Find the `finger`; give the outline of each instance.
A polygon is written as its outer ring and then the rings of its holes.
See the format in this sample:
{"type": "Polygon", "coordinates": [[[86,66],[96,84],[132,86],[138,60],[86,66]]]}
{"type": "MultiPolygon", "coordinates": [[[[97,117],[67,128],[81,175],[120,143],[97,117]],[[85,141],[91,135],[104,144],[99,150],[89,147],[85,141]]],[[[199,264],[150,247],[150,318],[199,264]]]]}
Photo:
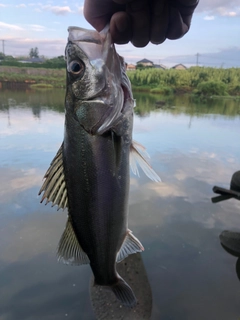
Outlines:
{"type": "Polygon", "coordinates": [[[112,0],[115,2],[119,4],[126,4],[135,0],[112,0]]]}
{"type": "Polygon", "coordinates": [[[114,13],[120,11],[125,10],[125,6],[120,5],[116,3],[111,0],[100,1],[98,0],[85,0],[84,7],[84,11],[83,11],[85,19],[99,32],[109,23],[111,18],[114,13]]]}
{"type": "Polygon", "coordinates": [[[167,34],[166,33],[167,38],[173,40],[181,38],[184,34],[188,32],[190,24],[188,25],[184,22],[180,13],[177,8],[171,7],[170,10],[170,17],[168,29],[167,34]]]}
{"type": "Polygon", "coordinates": [[[150,41],[154,44],[160,44],[165,41],[168,28],[169,19],[168,6],[167,2],[165,1],[154,0],[152,6],[151,10],[152,14],[152,21],[150,35],[150,41]]]}
{"type": "Polygon", "coordinates": [[[183,22],[188,26],[188,30],[190,27],[190,26],[192,18],[193,13],[197,6],[199,2],[198,0],[178,0],[179,4],[178,2],[177,8],[179,11],[182,17],[183,22]]]}
{"type": "Polygon", "coordinates": [[[131,40],[132,36],[131,20],[129,15],[125,12],[116,12],[112,17],[110,23],[110,32],[114,43],[121,44],[125,44],[129,42],[131,40]]]}
{"type": "Polygon", "coordinates": [[[175,2],[177,1],[179,4],[185,7],[193,8],[194,6],[194,9],[192,9],[192,13],[197,6],[199,2],[199,0],[179,0],[175,0],[175,2]]]}
{"type": "Polygon", "coordinates": [[[132,37],[131,41],[134,46],[137,47],[143,47],[147,45],[150,39],[150,14],[149,1],[145,0],[134,0],[126,5],[126,10],[129,14],[131,18],[132,32],[132,37]]]}

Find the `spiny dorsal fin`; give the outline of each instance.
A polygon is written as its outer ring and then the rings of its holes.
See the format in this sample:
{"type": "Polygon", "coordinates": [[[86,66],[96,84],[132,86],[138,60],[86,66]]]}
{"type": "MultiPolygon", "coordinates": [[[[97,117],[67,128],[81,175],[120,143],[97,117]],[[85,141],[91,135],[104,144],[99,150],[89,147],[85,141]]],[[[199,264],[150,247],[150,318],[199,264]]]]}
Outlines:
{"type": "Polygon", "coordinates": [[[52,161],[44,177],[45,180],[39,192],[39,196],[44,190],[44,193],[41,200],[41,204],[46,198],[46,204],[50,202],[52,202],[52,206],[56,205],[57,204],[58,205],[58,209],[62,208],[64,209],[68,206],[67,193],[67,192],[64,173],[63,168],[63,161],[62,150],[63,144],[59,149],[56,155],[52,161]]]}
{"type": "Polygon", "coordinates": [[[130,150],[130,165],[132,170],[134,174],[139,176],[139,173],[137,163],[148,177],[152,180],[158,182],[162,181],[161,180],[160,178],[148,162],[149,158],[150,158],[144,147],[140,144],[134,141],[133,140],[130,150]]]}
{"type": "Polygon", "coordinates": [[[131,230],[128,230],[126,236],[119,252],[118,252],[116,261],[119,262],[120,262],[125,259],[128,255],[144,251],[144,248],[139,240],[133,235],[131,230]]]}
{"type": "Polygon", "coordinates": [[[65,228],[65,229],[59,242],[57,253],[58,261],[61,261],[66,264],[74,265],[78,265],[85,264],[89,263],[89,259],[85,252],[82,249],[78,241],[72,226],[70,218],[69,217],[65,228]]]}

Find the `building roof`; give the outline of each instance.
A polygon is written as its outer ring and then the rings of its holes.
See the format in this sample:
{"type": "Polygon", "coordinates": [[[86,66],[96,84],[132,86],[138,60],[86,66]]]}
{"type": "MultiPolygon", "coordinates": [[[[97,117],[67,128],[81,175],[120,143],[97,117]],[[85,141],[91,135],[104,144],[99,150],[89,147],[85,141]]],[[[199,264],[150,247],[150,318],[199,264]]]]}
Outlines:
{"type": "Polygon", "coordinates": [[[186,69],[188,68],[184,65],[182,64],[178,64],[174,66],[171,68],[176,68],[180,66],[181,66],[186,69]]]}
{"type": "Polygon", "coordinates": [[[141,60],[136,63],[138,64],[145,63],[149,63],[153,64],[153,62],[149,60],[144,58],[144,59],[141,60]]]}
{"type": "Polygon", "coordinates": [[[165,69],[163,70],[167,69],[167,67],[161,64],[154,64],[154,67],[156,68],[165,69]]]}

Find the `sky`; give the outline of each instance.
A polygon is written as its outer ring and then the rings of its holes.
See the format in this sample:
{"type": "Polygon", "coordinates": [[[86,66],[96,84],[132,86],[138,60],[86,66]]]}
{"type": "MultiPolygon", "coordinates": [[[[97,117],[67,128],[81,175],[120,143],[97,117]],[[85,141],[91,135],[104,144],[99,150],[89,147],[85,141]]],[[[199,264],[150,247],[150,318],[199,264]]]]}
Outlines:
{"type": "MultiPolygon", "coordinates": [[[[151,60],[156,64],[162,64],[168,67],[181,63],[187,66],[196,65],[212,67],[240,67],[240,0],[201,0],[194,14],[190,30],[183,38],[176,40],[167,40],[161,45],[148,44],[145,48],[135,48],[132,44],[118,45],[117,48],[118,53],[124,57],[127,63],[135,63],[144,58],[151,60]]],[[[40,2],[29,0],[0,0],[0,51],[8,55],[18,56],[23,55],[27,56],[31,48],[38,47],[40,56],[53,57],[64,55],[64,50],[67,42],[68,32],[68,26],[77,26],[90,29],[92,28],[85,19],[83,15],[83,9],[84,1],[68,0],[70,1],[43,0],[40,2]]]]}

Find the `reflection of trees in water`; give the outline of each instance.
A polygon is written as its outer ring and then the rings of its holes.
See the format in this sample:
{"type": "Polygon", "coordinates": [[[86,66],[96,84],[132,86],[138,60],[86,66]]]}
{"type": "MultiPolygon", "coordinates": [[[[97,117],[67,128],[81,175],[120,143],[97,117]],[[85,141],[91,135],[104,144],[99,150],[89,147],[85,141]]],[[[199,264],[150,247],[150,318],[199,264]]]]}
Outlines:
{"type": "Polygon", "coordinates": [[[3,90],[1,94],[0,107],[0,111],[5,111],[15,107],[26,108],[31,108],[33,113],[34,117],[40,118],[41,110],[46,109],[50,109],[62,113],[64,112],[65,89],[55,89],[53,90],[26,90],[22,91],[18,90],[18,91],[3,90]]]}
{"type": "MultiPolygon", "coordinates": [[[[208,115],[222,115],[232,117],[240,116],[240,101],[232,99],[210,99],[203,101],[194,99],[187,95],[178,95],[164,96],[157,94],[151,94],[143,92],[134,92],[134,97],[136,100],[136,106],[134,110],[137,115],[141,117],[145,117],[149,115],[151,111],[161,109],[161,112],[175,114],[175,115],[182,114],[187,114],[191,116],[204,117],[208,115]],[[173,107],[177,105],[177,109],[173,107]]],[[[32,108],[33,116],[40,118],[41,111],[45,109],[50,109],[60,113],[64,113],[65,89],[53,89],[51,90],[20,90],[16,91],[10,90],[2,90],[0,100],[0,111],[6,111],[10,108],[18,107],[25,108],[32,108]]]]}
{"type": "Polygon", "coordinates": [[[194,99],[189,95],[167,96],[155,95],[147,93],[141,92],[134,92],[134,97],[136,100],[136,104],[135,113],[141,117],[146,116],[152,111],[160,108],[164,112],[174,114],[176,115],[181,114],[187,114],[193,116],[202,117],[208,115],[222,115],[231,117],[235,117],[240,115],[240,101],[232,99],[209,99],[204,101],[200,100],[194,99]],[[172,107],[177,106],[177,109],[172,107]]]}
{"type": "Polygon", "coordinates": [[[136,100],[135,114],[139,115],[141,117],[145,117],[149,115],[151,111],[155,110],[160,107],[159,106],[156,102],[161,101],[162,103],[160,104],[165,106],[163,107],[166,108],[172,105],[173,105],[174,98],[173,96],[169,96],[155,95],[147,93],[141,92],[134,92],[133,96],[136,100]]]}

